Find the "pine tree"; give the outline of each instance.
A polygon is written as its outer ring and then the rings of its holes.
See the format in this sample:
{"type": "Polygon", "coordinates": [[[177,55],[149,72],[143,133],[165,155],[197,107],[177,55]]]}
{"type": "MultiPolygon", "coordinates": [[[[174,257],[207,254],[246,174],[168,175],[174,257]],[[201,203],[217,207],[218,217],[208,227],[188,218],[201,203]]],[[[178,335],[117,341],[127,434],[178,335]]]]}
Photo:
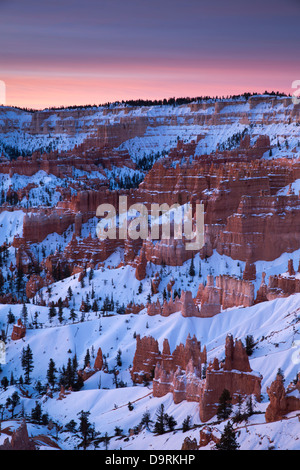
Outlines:
{"type": "Polygon", "coordinates": [[[90,354],[89,349],[87,349],[86,354],[84,360],[84,368],[88,366],[89,364],[90,366],[90,354]]]}
{"type": "Polygon", "coordinates": [[[72,289],[71,286],[69,286],[67,291],[68,295],[68,300],[70,301],[73,295],[72,289]]]}
{"type": "Polygon", "coordinates": [[[32,421],[38,424],[42,423],[41,422],[42,415],[42,411],[41,404],[37,401],[36,400],[36,404],[35,408],[32,409],[31,413],[31,417],[32,421]]]}
{"type": "Polygon", "coordinates": [[[47,374],[46,376],[49,384],[52,386],[54,386],[56,381],[56,377],[55,374],[57,371],[55,364],[52,358],[50,358],[47,374]]]}
{"type": "Polygon", "coordinates": [[[82,446],[85,451],[93,435],[93,427],[88,418],[89,418],[90,412],[85,412],[82,410],[79,414],[78,412],[79,418],[79,432],[81,433],[82,437],[82,446]]]}
{"type": "Polygon", "coordinates": [[[165,419],[166,424],[171,432],[172,431],[173,431],[177,423],[177,422],[173,416],[171,415],[166,414],[165,419]]]}
{"type": "Polygon", "coordinates": [[[49,309],[48,316],[50,323],[52,320],[56,315],[57,314],[55,306],[52,304],[49,309]]]}
{"type": "Polygon", "coordinates": [[[153,422],[151,419],[149,411],[146,411],[143,415],[140,424],[141,426],[145,425],[146,429],[150,430],[150,424],[154,423],[153,422]]]}
{"type": "Polygon", "coordinates": [[[219,402],[217,412],[217,419],[221,421],[227,419],[230,415],[232,410],[232,406],[231,402],[232,398],[231,399],[230,392],[226,389],[224,389],[219,399],[219,402]]]}
{"type": "Polygon", "coordinates": [[[236,450],[240,447],[236,440],[236,435],[233,429],[232,425],[233,424],[229,421],[224,428],[224,430],[221,436],[220,441],[216,444],[215,449],[218,450],[227,450],[231,451],[232,450],[236,450]]]}
{"type": "Polygon", "coordinates": [[[10,324],[14,323],[15,321],[15,317],[10,308],[7,316],[7,323],[10,324]]]}
{"type": "Polygon", "coordinates": [[[194,255],[193,257],[192,255],[191,262],[189,270],[189,276],[194,277],[195,275],[194,259],[194,255]]]}
{"type": "Polygon", "coordinates": [[[1,384],[4,390],[5,391],[6,391],[9,384],[9,382],[6,376],[4,376],[1,380],[1,384]]]}
{"type": "Polygon", "coordinates": [[[184,420],[182,424],[182,428],[183,432],[185,432],[189,430],[190,430],[191,426],[191,417],[189,414],[184,420]]]}
{"type": "Polygon", "coordinates": [[[33,368],[33,358],[32,351],[29,345],[29,343],[27,347],[28,348],[22,350],[21,364],[24,371],[25,380],[25,384],[29,384],[30,382],[30,373],[32,372],[33,368]]]}
{"type": "Polygon", "coordinates": [[[11,415],[12,413],[11,417],[13,418],[14,414],[14,411],[16,407],[19,403],[20,402],[20,398],[17,392],[15,391],[12,395],[12,396],[7,398],[6,403],[6,407],[9,408],[10,406],[11,415]]]}
{"type": "Polygon", "coordinates": [[[158,434],[163,434],[165,431],[165,417],[164,406],[162,403],[156,413],[156,421],[154,425],[154,432],[158,434]]]}
{"type": "Polygon", "coordinates": [[[77,315],[73,307],[70,311],[70,318],[74,324],[75,319],[76,321],[77,315]]]}
{"type": "Polygon", "coordinates": [[[117,353],[116,362],[118,367],[121,367],[122,365],[122,358],[121,360],[122,351],[119,349],[117,353]]]}
{"type": "Polygon", "coordinates": [[[254,339],[252,335],[247,335],[245,342],[245,349],[248,356],[251,356],[253,353],[255,345],[255,343],[254,339]]]}
{"type": "Polygon", "coordinates": [[[106,432],[103,438],[103,441],[105,448],[106,451],[108,449],[109,441],[110,440],[107,432],[106,432]]]}
{"type": "Polygon", "coordinates": [[[21,315],[23,320],[24,325],[28,324],[27,323],[28,317],[28,312],[26,304],[24,302],[22,309],[21,315]]]}

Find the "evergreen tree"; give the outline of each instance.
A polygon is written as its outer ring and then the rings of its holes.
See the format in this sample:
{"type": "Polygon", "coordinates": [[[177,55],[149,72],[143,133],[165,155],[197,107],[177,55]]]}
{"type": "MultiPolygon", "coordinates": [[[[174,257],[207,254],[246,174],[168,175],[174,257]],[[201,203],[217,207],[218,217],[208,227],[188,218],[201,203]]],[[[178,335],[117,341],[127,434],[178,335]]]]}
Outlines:
{"type": "Polygon", "coordinates": [[[85,412],[82,410],[79,414],[78,412],[79,418],[79,432],[81,433],[82,439],[82,446],[85,451],[90,442],[93,436],[93,427],[91,423],[89,422],[89,418],[90,412],[85,412]]]}
{"type": "Polygon", "coordinates": [[[191,262],[189,270],[189,276],[194,277],[195,275],[194,259],[194,255],[193,257],[192,255],[191,262]]]}
{"type": "Polygon", "coordinates": [[[33,368],[33,358],[32,351],[29,345],[29,343],[26,349],[25,347],[22,351],[21,364],[24,371],[25,380],[25,384],[29,384],[30,382],[30,373],[32,372],[33,368]]]}
{"type": "Polygon", "coordinates": [[[128,402],[128,407],[129,411],[131,411],[135,408],[134,407],[131,402],[128,402]]]}
{"type": "Polygon", "coordinates": [[[65,375],[65,386],[68,388],[72,387],[73,388],[75,380],[75,376],[71,358],[69,358],[67,364],[65,375]]]}
{"type": "Polygon", "coordinates": [[[122,351],[119,349],[117,353],[116,362],[118,367],[121,367],[122,365],[122,358],[121,360],[122,351]]]}
{"type": "Polygon", "coordinates": [[[236,435],[233,429],[232,425],[233,424],[229,421],[224,428],[224,430],[221,436],[220,441],[216,444],[215,449],[218,450],[236,450],[240,447],[236,440],[236,435]]]}
{"type": "Polygon", "coordinates": [[[21,316],[23,320],[24,325],[28,324],[27,323],[28,317],[28,312],[26,304],[24,302],[22,309],[21,316]]]}
{"type": "Polygon", "coordinates": [[[15,316],[12,312],[10,308],[7,316],[7,322],[8,324],[12,324],[15,323],[15,316]]]}
{"type": "Polygon", "coordinates": [[[67,423],[65,427],[67,431],[70,431],[68,432],[74,433],[76,430],[76,426],[77,426],[75,421],[73,419],[68,423],[67,423]]]}
{"type": "Polygon", "coordinates": [[[162,403],[156,413],[156,420],[154,426],[154,432],[158,434],[163,434],[165,431],[165,417],[164,406],[162,403]]]}
{"type": "Polygon", "coordinates": [[[147,428],[146,429],[150,430],[150,424],[154,423],[153,422],[151,419],[151,417],[149,411],[145,411],[143,415],[140,424],[142,427],[143,425],[147,428]]]}
{"type": "Polygon", "coordinates": [[[50,322],[52,322],[52,320],[56,315],[57,314],[56,309],[54,305],[55,304],[52,304],[49,309],[48,316],[50,322]]]}
{"type": "Polygon", "coordinates": [[[166,414],[165,416],[165,420],[166,424],[169,429],[169,431],[173,431],[177,423],[177,422],[173,416],[171,415],[166,414]]]}
{"type": "Polygon", "coordinates": [[[255,344],[255,343],[254,339],[252,335],[247,335],[245,342],[245,349],[248,356],[251,356],[254,350],[255,344]]]}
{"type": "Polygon", "coordinates": [[[90,359],[90,354],[89,349],[87,349],[86,354],[84,360],[84,368],[88,366],[90,363],[91,357],[90,359]]]}
{"type": "Polygon", "coordinates": [[[15,382],[13,372],[11,372],[10,383],[11,386],[15,384],[15,382]]]}
{"type": "Polygon", "coordinates": [[[71,286],[69,286],[67,292],[68,296],[68,300],[70,301],[73,295],[73,294],[71,286]]]}
{"type": "Polygon", "coordinates": [[[246,403],[246,407],[247,415],[249,416],[253,415],[254,411],[254,406],[253,402],[252,395],[250,395],[247,400],[246,403]]]}
{"type": "Polygon", "coordinates": [[[7,398],[6,403],[6,407],[8,408],[10,407],[11,415],[12,419],[14,415],[14,411],[16,407],[19,403],[20,402],[20,398],[17,392],[15,391],[12,395],[12,396],[7,398]]]}
{"type": "Polygon", "coordinates": [[[114,430],[115,432],[115,436],[117,437],[122,436],[123,431],[124,430],[119,427],[117,425],[114,430]]]}
{"type": "Polygon", "coordinates": [[[189,414],[184,420],[182,424],[182,428],[183,432],[185,432],[189,430],[190,430],[191,426],[191,417],[189,414]]]}
{"type": "Polygon", "coordinates": [[[70,318],[74,324],[75,319],[76,321],[77,315],[73,307],[70,311],[70,318]]]}
{"type": "Polygon", "coordinates": [[[106,432],[103,438],[103,441],[105,448],[106,451],[108,449],[109,441],[110,440],[107,432],[106,432]]]}
{"type": "Polygon", "coordinates": [[[46,377],[47,377],[48,382],[52,387],[54,386],[56,381],[56,377],[55,375],[57,372],[57,368],[56,370],[55,364],[52,358],[50,358],[49,364],[46,377]]]}
{"type": "Polygon", "coordinates": [[[230,392],[226,389],[224,389],[219,399],[219,402],[217,412],[217,419],[221,421],[227,419],[230,415],[232,410],[232,406],[231,402],[232,398],[231,399],[230,392]]]}
{"type": "Polygon", "coordinates": [[[36,400],[36,404],[35,408],[32,409],[31,413],[31,417],[32,421],[38,424],[41,424],[42,415],[42,411],[41,404],[37,401],[36,400]]]}
{"type": "Polygon", "coordinates": [[[9,382],[6,376],[4,376],[1,380],[1,384],[4,390],[5,391],[6,391],[9,384],[9,382]]]}

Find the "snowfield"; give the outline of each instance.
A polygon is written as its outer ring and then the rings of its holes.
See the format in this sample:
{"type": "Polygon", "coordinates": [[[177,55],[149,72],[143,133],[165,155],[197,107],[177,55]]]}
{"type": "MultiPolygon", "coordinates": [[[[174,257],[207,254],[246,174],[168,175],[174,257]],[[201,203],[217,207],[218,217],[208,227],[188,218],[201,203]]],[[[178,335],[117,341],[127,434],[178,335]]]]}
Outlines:
{"type": "MultiPolygon", "coordinates": [[[[286,386],[295,379],[300,370],[300,293],[249,307],[228,309],[211,318],[183,317],[179,311],[169,316],[148,316],[146,306],[149,300],[163,302],[169,281],[174,280],[173,292],[191,291],[194,298],[201,283],[205,284],[208,275],[228,274],[241,279],[246,262],[219,255],[216,251],[207,259],[201,259],[198,253],[193,259],[196,276],[189,275],[191,260],[175,267],[147,264],[145,280],[138,281],[135,276],[135,268],[124,263],[124,249],[118,248],[108,259],[94,270],[88,268],[82,282],[78,273],[43,288],[26,304],[0,304],[0,330],[6,338],[5,355],[0,356],[0,444],[20,426],[22,418],[26,417],[29,436],[35,436],[40,450],[71,450],[80,448],[82,438],[79,431],[79,413],[87,412],[97,437],[87,449],[134,450],[180,450],[185,437],[195,438],[198,445],[200,430],[210,425],[219,437],[228,421],[217,422],[216,416],[206,423],[200,421],[198,403],[184,401],[175,406],[171,393],[159,398],[153,397],[153,382],[137,385],[132,382],[130,373],[136,348],[136,336],[153,336],[162,350],[164,339],[168,339],[171,352],[190,335],[195,335],[202,347],[206,346],[209,362],[216,358],[223,361],[225,354],[225,341],[228,334],[245,342],[247,336],[252,335],[255,342],[254,352],[250,357],[250,365],[254,372],[262,376],[262,395],[260,403],[254,402],[254,413],[247,420],[233,424],[241,450],[300,450],[300,412],[289,413],[281,422],[265,423],[265,412],[269,402],[267,390],[275,378],[279,369],[283,370],[286,386]],[[67,391],[61,397],[59,377],[76,356],[79,370],[83,368],[88,351],[92,368],[100,347],[108,369],[98,371],[88,378],[79,391],[67,391]],[[156,435],[153,428],[138,427],[146,412],[154,423],[157,411],[163,403],[166,412],[176,420],[174,431],[156,435]],[[11,340],[12,330],[18,319],[24,316],[26,310],[26,336],[16,341],[11,340]],[[30,372],[30,383],[24,384],[23,352],[29,347],[32,352],[33,368],[30,372]],[[56,381],[51,394],[47,392],[49,360],[54,360],[56,381]],[[49,418],[47,423],[35,424],[31,418],[37,403],[41,405],[42,413],[49,418]],[[67,297],[70,305],[51,317],[49,305],[67,297]],[[157,294],[151,295],[151,281],[157,272],[161,279],[157,294]],[[124,314],[125,308],[130,302],[140,306],[139,314],[124,314]],[[16,391],[20,398],[14,409],[9,408],[10,399],[16,391]],[[183,432],[182,425],[188,415],[191,419],[190,430],[183,432]],[[88,312],[80,311],[84,302],[94,306],[88,312]],[[72,432],[69,425],[73,419],[75,427],[72,432]],[[116,370],[120,387],[116,387],[116,370]]],[[[300,158],[300,126],[296,121],[285,119],[291,107],[285,107],[281,97],[274,103],[261,103],[251,108],[247,99],[230,100],[218,115],[217,125],[207,124],[215,113],[215,100],[207,101],[207,108],[191,111],[191,105],[174,106],[94,107],[83,110],[40,111],[42,126],[30,132],[34,113],[0,106],[0,156],[6,157],[12,152],[28,155],[37,150],[43,152],[72,150],[95,135],[103,125],[121,124],[127,118],[144,118],[147,123],[144,135],[126,140],[114,150],[127,151],[137,167],[113,166],[89,172],[73,168],[69,176],[62,179],[41,170],[31,177],[0,172],[0,189],[1,205],[16,191],[22,192],[12,211],[7,203],[0,211],[0,243],[1,251],[0,292],[13,294],[17,291],[18,273],[11,268],[16,265],[16,249],[11,244],[16,236],[22,237],[24,215],[40,208],[52,210],[62,199],[60,189],[71,188],[71,195],[86,187],[85,177],[110,183],[110,189],[118,189],[123,181],[133,178],[141,182],[146,174],[145,156],[154,161],[168,154],[177,144],[179,139],[186,143],[196,141],[196,157],[239,146],[241,135],[249,135],[252,146],[260,135],[270,136],[271,150],[265,153],[263,159],[300,158]],[[70,117],[70,112],[76,114],[77,118],[70,117]]],[[[272,261],[259,260],[255,263],[257,276],[253,283],[256,294],[261,284],[262,272],[266,273],[266,284],[270,275],[287,275],[288,261],[292,258],[295,268],[299,266],[300,254],[300,249],[284,254],[272,261]]],[[[74,224],[61,235],[52,232],[42,242],[30,245],[31,252],[38,261],[65,249],[74,234],[74,224]]],[[[98,217],[92,217],[81,227],[81,237],[96,236],[98,217]]],[[[280,190],[277,195],[285,195],[292,190],[297,194],[300,190],[300,178],[280,190]]],[[[203,450],[214,450],[214,443],[209,443],[203,450]]]]}
{"type": "MultiPolygon", "coordinates": [[[[299,327],[300,319],[300,293],[284,299],[279,299],[247,308],[230,309],[210,319],[192,318],[183,318],[179,312],[165,318],[160,316],[149,317],[144,309],[140,314],[103,316],[98,313],[88,313],[84,321],[80,322],[81,312],[77,312],[79,321],[72,322],[69,318],[70,309],[64,309],[64,319],[62,323],[55,317],[50,324],[48,317],[48,308],[28,304],[28,322],[33,319],[34,313],[38,311],[38,329],[28,328],[25,339],[17,341],[8,340],[6,352],[6,364],[2,364],[3,374],[9,378],[11,374],[16,378],[22,375],[21,358],[22,349],[30,345],[33,355],[34,366],[31,385],[23,386],[29,396],[23,395],[15,413],[21,410],[29,416],[38,396],[35,390],[36,381],[46,384],[46,372],[50,358],[54,359],[57,369],[66,366],[67,360],[76,353],[81,368],[87,348],[94,356],[100,346],[107,359],[109,371],[116,365],[117,350],[122,350],[122,364],[118,378],[126,384],[125,388],[114,388],[113,373],[97,372],[87,380],[81,390],[67,395],[62,400],[58,400],[58,390],[51,399],[45,396],[42,400],[42,410],[63,428],[71,419],[78,420],[78,413],[82,410],[91,412],[90,419],[95,425],[95,429],[103,435],[107,432],[110,437],[109,449],[180,449],[186,435],[199,439],[199,430],[204,424],[200,422],[198,404],[184,402],[174,405],[171,393],[160,399],[152,397],[152,386],[133,386],[129,373],[136,346],[135,334],[152,335],[162,348],[164,337],[169,340],[171,351],[181,342],[185,343],[188,334],[195,335],[202,345],[207,347],[209,361],[216,357],[223,359],[225,339],[228,333],[244,341],[247,334],[252,334],[257,344],[250,360],[251,368],[262,375],[262,401],[255,409],[258,413],[249,418],[248,422],[238,424],[238,441],[243,449],[267,449],[271,447],[278,449],[300,449],[299,436],[299,422],[296,412],[288,416],[286,424],[281,422],[265,424],[264,413],[268,403],[267,388],[275,378],[279,367],[284,371],[287,384],[294,379],[299,369],[299,362],[295,361],[295,345],[300,339],[299,327]],[[162,402],[166,412],[173,415],[178,424],[173,432],[158,436],[145,429],[139,434],[128,437],[129,430],[138,425],[147,410],[155,420],[155,413],[162,402]],[[187,415],[191,415],[194,428],[184,433],[179,429],[187,415]],[[124,437],[113,437],[116,426],[123,429],[124,437]],[[133,405],[133,411],[127,409],[130,401],[133,405]]],[[[65,431],[55,441],[61,449],[71,449],[80,442],[79,438],[65,431]]],[[[4,329],[10,307],[17,318],[21,315],[22,305],[10,306],[0,305],[0,320],[4,329]]],[[[54,439],[54,432],[30,425],[30,433],[47,434],[54,439]]],[[[7,390],[0,393],[1,404],[12,394],[16,386],[9,386],[7,390]]],[[[1,427],[9,426],[9,412],[5,411],[5,422],[1,427]]],[[[217,426],[221,432],[224,422],[217,426]]]]}

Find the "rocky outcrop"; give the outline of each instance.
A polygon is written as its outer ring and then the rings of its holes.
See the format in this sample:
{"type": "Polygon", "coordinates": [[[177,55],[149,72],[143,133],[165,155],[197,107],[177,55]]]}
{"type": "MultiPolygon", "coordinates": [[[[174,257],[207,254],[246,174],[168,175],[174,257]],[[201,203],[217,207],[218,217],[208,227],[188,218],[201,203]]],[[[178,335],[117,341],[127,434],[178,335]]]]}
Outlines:
{"type": "Polygon", "coordinates": [[[135,304],[134,302],[130,302],[126,307],[125,312],[125,314],[137,314],[146,307],[142,304],[135,304]]]}
{"type": "Polygon", "coordinates": [[[26,422],[27,421],[23,420],[19,428],[14,431],[11,437],[11,440],[8,438],[5,439],[3,444],[0,446],[0,450],[9,450],[18,451],[29,450],[31,451],[36,449],[33,439],[29,437],[26,422]]]}
{"type": "Polygon", "coordinates": [[[221,434],[219,429],[214,427],[208,426],[204,426],[200,431],[200,435],[199,448],[204,447],[206,447],[211,441],[215,444],[217,444],[220,440],[221,434]]]}
{"type": "Polygon", "coordinates": [[[131,372],[132,380],[138,384],[146,379],[151,380],[154,373],[153,384],[153,396],[160,397],[172,392],[174,403],[178,404],[184,400],[198,402],[201,421],[206,422],[216,414],[219,400],[224,389],[228,390],[232,398],[232,404],[237,403],[240,396],[245,397],[253,395],[260,401],[262,376],[252,371],[247,354],[240,340],[234,341],[230,334],[226,339],[225,350],[225,360],[221,364],[216,358],[206,368],[207,356],[206,349],[201,350],[201,346],[195,337],[188,336],[185,345],[181,344],[171,353],[168,341],[164,340],[162,354],[158,348],[158,343],[151,337],[137,338],[137,347],[131,372]]]}
{"type": "Polygon", "coordinates": [[[300,293],[300,286],[299,265],[296,273],[293,265],[293,260],[290,259],[288,262],[288,268],[287,272],[277,275],[273,275],[269,276],[268,285],[265,280],[266,274],[262,272],[262,279],[261,284],[257,292],[255,303],[258,303],[266,301],[289,296],[296,293],[300,293]]]}
{"type": "Polygon", "coordinates": [[[172,295],[168,302],[165,300],[162,306],[158,299],[153,303],[148,304],[147,309],[148,315],[157,315],[168,316],[173,313],[180,311],[184,317],[199,317],[204,318],[211,317],[221,312],[221,310],[236,307],[248,307],[254,304],[255,299],[254,286],[251,281],[243,280],[233,276],[225,275],[216,276],[216,285],[214,285],[214,279],[212,275],[208,275],[206,285],[200,284],[194,300],[190,291],[182,291],[180,299],[177,297],[173,300],[172,295]]]}
{"type": "Polygon", "coordinates": [[[268,397],[269,395],[270,402],[266,410],[265,416],[266,422],[272,422],[280,420],[284,418],[287,414],[291,412],[300,410],[300,375],[298,374],[296,383],[291,384],[286,391],[285,389],[283,376],[279,373],[278,373],[275,380],[272,383],[267,389],[268,397]]]}
{"type": "Polygon", "coordinates": [[[89,363],[84,369],[79,369],[77,372],[83,381],[85,381],[92,376],[97,372],[102,370],[103,366],[103,357],[102,350],[103,349],[99,348],[95,359],[94,365],[92,368],[89,363]]]}
{"type": "Polygon", "coordinates": [[[243,270],[243,280],[252,281],[252,280],[256,280],[256,265],[248,260],[246,260],[244,272],[243,270]]]}
{"type": "Polygon", "coordinates": [[[147,313],[151,316],[159,314],[163,316],[168,316],[176,312],[181,311],[181,314],[186,317],[199,316],[199,312],[197,307],[194,302],[191,291],[182,291],[180,299],[177,297],[173,300],[172,295],[169,301],[164,301],[162,307],[158,299],[153,303],[148,304],[147,309],[147,313]]]}
{"type": "Polygon", "coordinates": [[[132,368],[130,372],[133,382],[138,383],[143,383],[144,380],[152,380],[154,373],[155,367],[160,356],[159,348],[158,343],[154,338],[150,336],[141,338],[139,334],[136,337],[136,351],[134,356],[132,368]]]}
{"type": "Polygon", "coordinates": [[[183,442],[181,449],[181,450],[188,451],[198,450],[198,447],[196,438],[192,439],[190,437],[186,437],[183,442]]]}
{"type": "Polygon", "coordinates": [[[39,290],[46,286],[50,285],[54,282],[54,278],[48,273],[45,277],[41,277],[41,276],[36,274],[32,274],[26,284],[26,295],[28,299],[30,299],[34,297],[39,290]]]}
{"type": "Polygon", "coordinates": [[[261,381],[262,377],[258,374],[253,372],[250,367],[249,360],[241,341],[234,342],[232,336],[226,337],[225,354],[225,362],[220,364],[216,359],[209,364],[206,373],[206,379],[201,383],[200,398],[199,402],[200,416],[201,421],[206,422],[216,414],[218,406],[219,399],[224,389],[228,390],[232,399],[233,404],[237,403],[239,397],[245,397],[250,395],[254,395],[257,401],[260,401],[261,389],[261,381]]]}
{"type": "Polygon", "coordinates": [[[151,337],[145,337],[141,338],[140,338],[139,334],[136,338],[136,350],[131,371],[132,380],[137,383],[141,383],[145,378],[152,381],[155,370],[156,377],[155,381],[156,393],[162,397],[160,387],[162,382],[160,379],[160,385],[158,382],[156,369],[161,370],[167,374],[174,373],[178,367],[181,368],[186,369],[189,363],[201,368],[201,364],[206,362],[206,351],[205,347],[201,352],[201,346],[195,337],[191,338],[189,334],[187,338],[185,345],[181,344],[176,347],[171,355],[169,343],[167,339],[164,340],[162,353],[159,350],[158,342],[151,337]]]}
{"type": "Polygon", "coordinates": [[[234,259],[255,261],[260,260],[272,261],[281,255],[285,246],[285,251],[296,251],[299,247],[300,225],[300,199],[297,195],[280,196],[262,195],[256,196],[243,196],[236,213],[228,217],[224,231],[220,232],[220,237],[217,243],[217,250],[220,254],[229,256],[234,259]],[[292,232],[290,227],[293,227],[292,232]]]}
{"type": "Polygon", "coordinates": [[[18,319],[17,324],[13,325],[13,330],[11,335],[11,339],[14,341],[21,339],[26,336],[26,326],[24,325],[23,324],[21,319],[18,319]]]}
{"type": "Polygon", "coordinates": [[[135,275],[136,279],[140,281],[146,278],[146,269],[147,263],[145,246],[143,245],[138,256],[135,261],[136,270],[135,271],[135,275]]]}

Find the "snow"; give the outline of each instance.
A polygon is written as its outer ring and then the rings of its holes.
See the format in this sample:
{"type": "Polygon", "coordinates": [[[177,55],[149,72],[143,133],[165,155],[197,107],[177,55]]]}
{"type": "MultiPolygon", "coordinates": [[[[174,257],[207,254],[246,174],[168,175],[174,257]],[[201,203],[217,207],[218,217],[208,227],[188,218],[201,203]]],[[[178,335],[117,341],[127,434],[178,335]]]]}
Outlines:
{"type": "MultiPolygon", "coordinates": [[[[176,267],[147,264],[145,280],[137,281],[133,266],[119,266],[124,259],[124,249],[118,248],[101,266],[96,267],[91,280],[89,268],[83,285],[76,274],[51,285],[51,289],[44,288],[27,304],[28,318],[26,337],[18,341],[11,341],[12,324],[7,324],[8,312],[13,312],[16,321],[22,314],[22,304],[0,305],[0,330],[7,331],[5,364],[1,364],[1,378],[13,376],[17,379],[24,373],[21,364],[22,349],[29,345],[33,354],[34,365],[31,384],[23,386],[24,394],[16,384],[0,389],[0,404],[5,404],[7,399],[17,390],[21,399],[15,410],[16,419],[4,406],[2,428],[17,429],[22,412],[29,416],[37,401],[41,402],[43,412],[62,427],[56,438],[56,429],[51,430],[46,426],[28,423],[29,435],[38,437],[40,449],[56,449],[42,437],[49,436],[61,449],[75,449],[80,442],[79,435],[67,431],[64,427],[72,418],[78,423],[78,414],[82,410],[90,412],[90,420],[102,437],[107,432],[110,438],[109,449],[138,450],[180,450],[185,437],[195,438],[199,443],[199,431],[205,424],[200,421],[198,403],[185,401],[175,406],[171,394],[158,398],[153,397],[151,381],[147,386],[132,384],[130,373],[136,346],[136,335],[153,336],[158,342],[161,349],[165,338],[169,341],[171,352],[190,335],[195,335],[208,352],[208,362],[214,358],[223,359],[226,336],[230,334],[244,342],[248,335],[252,335],[257,343],[249,361],[254,373],[262,375],[262,402],[255,404],[256,413],[245,422],[235,424],[238,442],[243,450],[283,449],[300,450],[299,412],[290,413],[284,420],[266,424],[264,414],[269,402],[267,389],[275,378],[279,368],[283,370],[286,386],[294,379],[299,371],[300,329],[300,293],[245,308],[230,308],[211,318],[184,318],[179,311],[167,317],[147,315],[146,307],[138,314],[118,314],[118,308],[131,302],[145,306],[151,293],[151,280],[157,271],[161,277],[158,293],[152,296],[152,301],[163,300],[163,293],[172,278],[175,282],[173,289],[190,290],[195,298],[200,282],[205,284],[207,275],[229,274],[241,278],[246,262],[219,255],[215,250],[209,260],[201,260],[198,254],[194,258],[196,276],[189,276],[190,261],[176,267]],[[91,353],[91,366],[99,348],[103,350],[110,372],[98,371],[86,381],[80,391],[67,393],[65,398],[58,399],[59,390],[53,391],[53,398],[39,395],[35,387],[38,381],[46,385],[46,372],[51,357],[59,371],[75,353],[81,368],[88,348],[91,353]],[[129,437],[129,430],[138,425],[145,411],[149,411],[152,421],[160,404],[165,405],[165,411],[178,421],[174,431],[159,436],[146,429],[129,437]],[[69,308],[63,308],[63,318],[48,319],[49,308],[37,305],[42,298],[48,303],[67,296],[72,292],[69,308]],[[118,367],[119,375],[125,386],[115,389],[113,371],[119,349],[122,353],[122,365],[118,367]],[[81,313],[80,305],[88,297],[91,304],[95,298],[98,304],[98,312],[81,313]],[[187,415],[191,416],[193,429],[185,433],[180,428],[187,415]],[[103,313],[104,298],[114,299],[114,310],[103,313]],[[117,425],[123,430],[124,437],[114,436],[117,425]],[[73,322],[70,318],[72,308],[78,317],[73,322]],[[127,409],[130,401],[134,410],[127,409]]],[[[137,162],[144,156],[167,153],[177,145],[178,137],[185,142],[198,141],[195,154],[202,155],[215,151],[231,137],[247,129],[253,146],[259,134],[269,135],[272,147],[272,156],[267,152],[263,158],[300,157],[299,126],[294,122],[286,122],[284,106],[280,98],[271,110],[275,117],[271,124],[262,123],[264,116],[271,111],[270,105],[261,102],[251,109],[247,100],[230,100],[220,113],[221,123],[217,125],[194,125],[193,114],[199,114],[199,119],[206,115],[208,123],[214,111],[215,100],[211,100],[210,107],[191,113],[190,106],[112,107],[113,113],[103,107],[90,108],[88,112],[78,110],[78,119],[74,120],[74,134],[55,132],[55,128],[63,121],[66,126],[72,121],[68,110],[57,110],[43,120],[49,127],[49,133],[30,134],[29,130],[33,114],[7,107],[0,107],[0,144],[15,146],[26,154],[42,147],[68,151],[92,136],[99,125],[120,123],[124,116],[145,117],[149,124],[144,135],[124,141],[117,149],[128,151],[133,161],[137,162]],[[1,131],[1,127],[9,121],[13,130],[1,131]],[[241,124],[241,115],[249,117],[249,125],[241,124]]],[[[101,180],[106,177],[98,171],[89,172],[73,169],[72,177],[62,179],[41,171],[32,176],[0,174],[0,186],[6,195],[9,188],[19,191],[32,182],[38,186],[29,191],[29,199],[24,198],[14,211],[3,210],[0,214],[0,244],[12,242],[15,235],[22,236],[24,212],[21,207],[56,206],[61,197],[57,188],[77,183],[85,176],[101,180]]],[[[254,286],[257,293],[264,271],[267,283],[270,275],[286,274],[288,260],[292,259],[297,269],[300,257],[300,249],[290,253],[284,253],[273,261],[260,260],[255,263],[257,275],[254,286]]],[[[74,229],[72,225],[61,235],[53,233],[40,243],[31,245],[31,250],[39,260],[65,248],[71,239],[74,229]]],[[[136,175],[142,178],[144,173],[127,167],[106,170],[106,175],[113,185],[117,178],[136,175]]],[[[82,225],[82,237],[95,236],[98,219],[94,217],[82,225]]],[[[6,277],[11,263],[15,264],[15,248],[9,247],[6,265],[1,268],[6,277]]],[[[217,427],[219,435],[227,422],[216,423],[214,417],[208,424],[217,427]]],[[[290,187],[297,195],[300,189],[300,180],[296,179],[290,187]]],[[[278,196],[288,194],[288,186],[278,191],[278,196]]],[[[8,435],[2,431],[0,438],[1,445],[8,435]]],[[[204,450],[214,448],[211,442],[204,450]]]]}

